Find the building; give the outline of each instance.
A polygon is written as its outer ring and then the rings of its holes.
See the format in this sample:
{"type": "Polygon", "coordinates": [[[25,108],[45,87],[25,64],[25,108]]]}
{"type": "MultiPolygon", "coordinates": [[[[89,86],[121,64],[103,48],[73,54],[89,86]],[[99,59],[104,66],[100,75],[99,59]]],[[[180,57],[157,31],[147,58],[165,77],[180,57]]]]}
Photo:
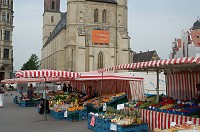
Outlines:
{"type": "Polygon", "coordinates": [[[195,21],[191,29],[187,30],[183,30],[181,37],[182,38],[176,38],[172,44],[172,50],[170,54],[170,58],[174,58],[191,57],[200,57],[200,19],[197,19],[196,23],[195,21]]]}
{"type": "Polygon", "coordinates": [[[153,61],[161,59],[160,58],[155,50],[151,51],[143,52],[142,51],[139,53],[134,53],[133,56],[133,63],[144,62],[149,61],[153,61]]]}
{"type": "Polygon", "coordinates": [[[0,80],[7,79],[7,78],[11,78],[11,76],[13,69],[13,52],[12,39],[13,27],[14,29],[13,22],[13,0],[1,0],[0,3],[0,16],[1,14],[0,21],[0,80]]]}
{"type": "Polygon", "coordinates": [[[51,69],[73,71],[79,72],[92,71],[105,67],[109,67],[115,65],[122,64],[130,62],[130,39],[128,35],[128,14],[127,0],[67,0],[67,12],[63,13],[60,12],[60,0],[44,0],[43,28],[43,45],[41,51],[41,69],[51,69]]]}

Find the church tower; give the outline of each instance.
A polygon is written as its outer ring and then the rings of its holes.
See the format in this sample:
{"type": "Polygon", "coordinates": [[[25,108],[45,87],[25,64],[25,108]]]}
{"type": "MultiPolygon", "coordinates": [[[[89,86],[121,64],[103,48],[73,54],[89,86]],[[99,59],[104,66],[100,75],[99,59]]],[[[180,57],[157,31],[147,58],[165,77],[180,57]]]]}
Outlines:
{"type": "Polygon", "coordinates": [[[61,19],[60,4],[60,0],[44,0],[44,6],[43,21],[43,46],[44,46],[51,34],[60,20],[61,19]]]}
{"type": "Polygon", "coordinates": [[[131,60],[130,55],[130,37],[128,35],[128,11],[127,0],[117,0],[118,5],[117,6],[117,45],[118,49],[121,49],[117,51],[117,64],[121,64],[130,63],[131,60]]]}

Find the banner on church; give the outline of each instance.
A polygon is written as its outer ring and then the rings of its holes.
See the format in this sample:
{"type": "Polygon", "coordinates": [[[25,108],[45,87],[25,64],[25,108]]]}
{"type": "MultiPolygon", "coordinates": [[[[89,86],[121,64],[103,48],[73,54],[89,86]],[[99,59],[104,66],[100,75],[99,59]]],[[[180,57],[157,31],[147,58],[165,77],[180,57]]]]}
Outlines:
{"type": "Polygon", "coordinates": [[[93,30],[92,33],[92,43],[95,44],[109,44],[110,40],[110,36],[109,31],[103,30],[93,30]]]}

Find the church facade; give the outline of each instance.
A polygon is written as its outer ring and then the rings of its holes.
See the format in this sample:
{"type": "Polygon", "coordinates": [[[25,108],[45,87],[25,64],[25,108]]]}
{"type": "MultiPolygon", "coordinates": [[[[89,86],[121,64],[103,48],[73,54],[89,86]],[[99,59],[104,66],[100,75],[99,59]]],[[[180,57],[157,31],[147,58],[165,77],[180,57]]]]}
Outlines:
{"type": "Polygon", "coordinates": [[[120,64],[129,63],[131,58],[130,57],[130,38],[128,35],[128,14],[127,0],[67,0],[67,13],[60,13],[60,0],[44,0],[43,28],[43,44],[41,52],[41,69],[51,69],[73,71],[79,72],[92,71],[99,69],[99,68],[108,67],[120,64]]]}

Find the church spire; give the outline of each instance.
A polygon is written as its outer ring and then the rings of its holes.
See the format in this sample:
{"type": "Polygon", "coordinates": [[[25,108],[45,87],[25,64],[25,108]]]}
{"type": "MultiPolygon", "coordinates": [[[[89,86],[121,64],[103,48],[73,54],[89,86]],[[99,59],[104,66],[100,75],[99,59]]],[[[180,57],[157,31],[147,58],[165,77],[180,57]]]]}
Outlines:
{"type": "Polygon", "coordinates": [[[44,0],[44,12],[60,12],[60,0],[44,0]]]}

